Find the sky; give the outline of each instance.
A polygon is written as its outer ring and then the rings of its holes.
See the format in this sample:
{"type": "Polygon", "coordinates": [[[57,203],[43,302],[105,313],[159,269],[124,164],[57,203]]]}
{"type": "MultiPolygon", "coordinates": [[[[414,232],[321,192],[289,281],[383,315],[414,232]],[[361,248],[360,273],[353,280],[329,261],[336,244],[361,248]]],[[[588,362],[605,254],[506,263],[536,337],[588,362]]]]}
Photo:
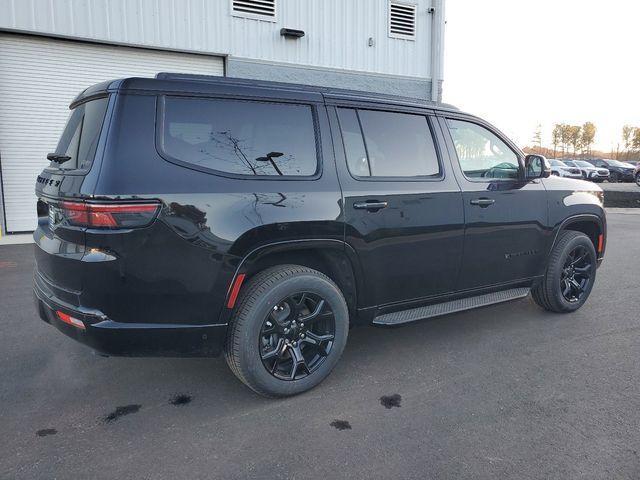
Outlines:
{"type": "Polygon", "coordinates": [[[608,151],[620,144],[622,125],[629,124],[640,127],[640,1],[635,0],[462,0],[446,0],[445,53],[443,100],[489,121],[522,146],[531,145],[536,125],[542,124],[543,144],[551,146],[551,131],[555,123],[582,124],[587,121],[595,122],[597,129],[594,147],[608,151]]]}

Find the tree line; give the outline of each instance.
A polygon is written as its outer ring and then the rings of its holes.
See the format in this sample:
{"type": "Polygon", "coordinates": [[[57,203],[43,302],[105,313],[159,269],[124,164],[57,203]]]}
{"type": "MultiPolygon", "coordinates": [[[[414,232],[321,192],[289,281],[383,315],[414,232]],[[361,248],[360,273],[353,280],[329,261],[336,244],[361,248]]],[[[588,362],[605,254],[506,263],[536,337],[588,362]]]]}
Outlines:
{"type": "Polygon", "coordinates": [[[625,125],[622,130],[622,152],[619,147],[614,151],[607,153],[592,150],[595,139],[597,128],[593,122],[586,122],[581,125],[574,125],[563,123],[555,123],[551,135],[551,143],[554,148],[547,148],[542,146],[542,125],[537,126],[532,139],[533,147],[526,150],[557,158],[563,158],[567,156],[578,157],[603,157],[628,160],[640,156],[640,127],[625,125]]]}

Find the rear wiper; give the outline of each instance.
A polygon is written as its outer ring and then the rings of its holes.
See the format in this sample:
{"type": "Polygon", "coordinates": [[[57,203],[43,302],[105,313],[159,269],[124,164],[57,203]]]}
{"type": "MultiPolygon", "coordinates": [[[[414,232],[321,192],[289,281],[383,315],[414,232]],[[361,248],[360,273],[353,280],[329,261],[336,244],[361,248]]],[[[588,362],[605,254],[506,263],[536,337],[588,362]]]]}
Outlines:
{"type": "Polygon", "coordinates": [[[61,164],[71,159],[71,157],[70,156],[54,153],[51,153],[47,154],[47,159],[51,161],[56,163],[61,164]]]}

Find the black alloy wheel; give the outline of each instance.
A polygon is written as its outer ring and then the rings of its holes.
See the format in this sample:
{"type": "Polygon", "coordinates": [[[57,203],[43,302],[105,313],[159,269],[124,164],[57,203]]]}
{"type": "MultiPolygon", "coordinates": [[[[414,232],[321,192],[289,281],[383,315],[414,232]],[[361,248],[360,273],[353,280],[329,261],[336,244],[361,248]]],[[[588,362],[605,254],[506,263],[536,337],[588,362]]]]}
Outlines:
{"type": "Polygon", "coordinates": [[[563,297],[569,302],[577,302],[581,300],[590,282],[592,272],[595,267],[591,262],[591,258],[586,247],[582,245],[578,245],[574,249],[570,251],[566,258],[561,275],[560,282],[563,297]]]}
{"type": "Polygon", "coordinates": [[[243,383],[256,392],[267,397],[283,397],[302,393],[321,383],[331,372],[339,360],[347,341],[349,326],[349,310],[343,294],[335,282],[324,274],[309,267],[292,264],[283,264],[267,268],[253,275],[241,291],[228,327],[225,345],[225,358],[232,371],[243,383]]]}
{"type": "Polygon", "coordinates": [[[278,303],[264,320],[259,336],[259,347],[263,365],[271,375],[281,380],[299,380],[309,375],[321,366],[331,351],[335,337],[335,320],[333,312],[325,300],[318,295],[307,292],[301,292],[288,296],[278,303]]]}
{"type": "Polygon", "coordinates": [[[619,183],[620,181],[620,177],[618,173],[616,172],[611,172],[609,178],[609,182],[612,183],[619,183]]]}
{"type": "Polygon", "coordinates": [[[636,173],[635,180],[636,184],[640,187],[640,171],[637,175],[636,173]]]}
{"type": "Polygon", "coordinates": [[[576,311],[587,301],[595,282],[597,269],[597,254],[592,240],[582,232],[566,230],[559,233],[558,238],[550,254],[544,277],[532,287],[532,298],[540,306],[549,311],[560,313],[568,313],[576,311]]]}

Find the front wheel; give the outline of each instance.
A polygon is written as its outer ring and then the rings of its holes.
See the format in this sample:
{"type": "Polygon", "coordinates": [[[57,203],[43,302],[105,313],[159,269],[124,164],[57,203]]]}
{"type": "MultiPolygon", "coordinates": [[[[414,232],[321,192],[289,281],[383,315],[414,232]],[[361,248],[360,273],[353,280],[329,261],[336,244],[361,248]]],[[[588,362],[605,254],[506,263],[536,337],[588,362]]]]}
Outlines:
{"type": "Polygon", "coordinates": [[[618,173],[616,172],[611,172],[608,181],[611,183],[619,183],[620,181],[620,177],[618,173]]]}
{"type": "Polygon", "coordinates": [[[333,281],[318,271],[299,265],[282,265],[267,269],[254,276],[243,290],[230,322],[225,347],[225,358],[233,373],[246,385],[259,394],[269,397],[279,397],[299,394],[316,386],[331,372],[341,355],[346,343],[348,332],[348,309],[341,291],[333,281]]]}
{"type": "Polygon", "coordinates": [[[549,262],[544,277],[540,283],[533,288],[532,295],[535,302],[544,309],[559,313],[569,313],[577,310],[585,303],[590,294],[594,284],[596,275],[597,258],[594,246],[590,239],[583,233],[574,231],[564,231],[559,234],[559,238],[550,255],[549,262]]]}
{"type": "Polygon", "coordinates": [[[640,187],[640,173],[638,173],[637,175],[636,173],[635,180],[636,184],[640,187]]]}

